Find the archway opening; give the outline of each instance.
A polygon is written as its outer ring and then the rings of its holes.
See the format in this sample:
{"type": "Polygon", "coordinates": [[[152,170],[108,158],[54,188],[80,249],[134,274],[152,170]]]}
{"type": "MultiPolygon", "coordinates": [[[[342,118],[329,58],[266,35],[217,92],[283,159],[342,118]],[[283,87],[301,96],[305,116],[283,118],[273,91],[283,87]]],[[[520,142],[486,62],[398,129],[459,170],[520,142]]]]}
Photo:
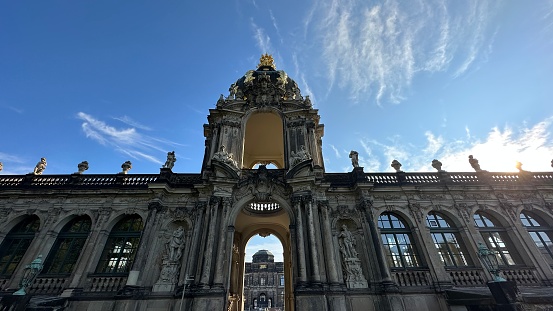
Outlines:
{"type": "Polygon", "coordinates": [[[234,234],[232,264],[229,294],[237,298],[237,304],[232,307],[231,311],[254,310],[263,310],[258,307],[262,305],[267,309],[269,302],[272,308],[279,306],[283,310],[294,310],[293,301],[294,297],[292,286],[292,262],[290,232],[290,221],[289,208],[284,201],[259,202],[252,200],[242,202],[242,207],[237,213],[234,224],[234,234]],[[259,272],[263,270],[268,273],[270,269],[277,270],[276,274],[271,274],[269,280],[269,274],[257,273],[255,277],[255,284],[262,287],[253,296],[247,288],[254,283],[254,276],[251,271],[259,272]],[[265,259],[273,258],[264,262],[254,262],[253,255],[260,251],[265,259]],[[270,286],[275,286],[276,290],[269,295],[270,286]],[[265,294],[263,301],[261,294],[265,294]]]}
{"type": "Polygon", "coordinates": [[[268,233],[261,233],[251,237],[248,242],[245,248],[244,290],[243,292],[244,310],[250,311],[255,310],[266,310],[266,308],[277,311],[284,310],[285,304],[285,281],[283,247],[279,239],[268,233]]]}
{"type": "Polygon", "coordinates": [[[265,164],[273,163],[278,168],[284,168],[284,141],[283,122],[280,116],[274,113],[268,112],[255,113],[250,116],[246,124],[245,131],[243,160],[242,167],[251,168],[258,163],[265,164]]]}

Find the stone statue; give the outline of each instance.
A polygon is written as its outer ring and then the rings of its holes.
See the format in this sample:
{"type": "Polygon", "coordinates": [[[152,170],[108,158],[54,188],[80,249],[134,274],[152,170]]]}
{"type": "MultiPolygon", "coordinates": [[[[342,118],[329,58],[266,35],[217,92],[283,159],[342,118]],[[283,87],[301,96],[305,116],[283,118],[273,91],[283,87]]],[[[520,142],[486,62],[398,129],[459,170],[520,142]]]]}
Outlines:
{"type": "Polygon", "coordinates": [[[300,145],[300,150],[296,152],[292,151],[291,152],[290,160],[291,166],[293,166],[306,160],[312,159],[311,158],[311,157],[307,150],[306,150],[304,145],[300,145]]]}
{"type": "Polygon", "coordinates": [[[164,168],[172,169],[174,166],[174,164],[177,160],[174,151],[167,153],[167,159],[163,167],[164,168]]]}
{"type": "Polygon", "coordinates": [[[340,250],[344,258],[357,258],[358,253],[357,252],[355,248],[356,242],[355,238],[352,234],[348,229],[346,225],[344,224],[338,237],[339,238],[340,250]]]}
{"type": "Polygon", "coordinates": [[[132,165],[131,161],[127,161],[125,162],[121,165],[122,170],[123,171],[118,174],[127,174],[130,169],[132,169],[132,165]]]}
{"type": "Polygon", "coordinates": [[[47,165],[46,158],[41,158],[40,162],[38,162],[34,169],[33,174],[36,175],[42,175],[42,174],[46,168],[47,165]]]}
{"type": "Polygon", "coordinates": [[[223,95],[224,94],[220,94],[220,96],[218,100],[217,101],[216,106],[219,107],[223,106],[225,103],[225,99],[223,95]]]}
{"type": "Polygon", "coordinates": [[[310,99],[309,95],[307,95],[304,101],[304,105],[309,106],[307,107],[312,107],[312,103],[310,99]]]}
{"type": "Polygon", "coordinates": [[[355,168],[359,167],[358,158],[358,152],[353,150],[352,149],[349,155],[349,158],[351,158],[352,164],[353,167],[355,168]]]}
{"type": "Polygon", "coordinates": [[[551,161],[551,167],[553,167],[553,158],[551,161]]]}
{"type": "Polygon", "coordinates": [[[226,147],[223,145],[221,145],[220,150],[214,154],[213,159],[227,164],[231,166],[236,169],[238,169],[238,165],[236,161],[233,158],[233,154],[226,151],[226,147]]]}
{"type": "Polygon", "coordinates": [[[394,159],[391,164],[391,168],[392,166],[396,171],[397,172],[403,172],[400,169],[402,165],[400,162],[395,159],[394,159]]]}
{"type": "MultiPolygon", "coordinates": [[[[3,164],[4,163],[0,162],[0,171],[4,170],[3,169],[3,164]]],[[[553,161],[552,160],[552,162],[553,162],[553,161]]]]}
{"type": "Polygon", "coordinates": [[[472,168],[477,172],[484,171],[480,168],[479,161],[477,159],[473,158],[473,155],[470,155],[468,156],[469,160],[468,160],[472,168]]]}
{"type": "Polygon", "coordinates": [[[235,99],[236,94],[237,94],[238,87],[234,82],[229,88],[229,97],[228,95],[227,99],[235,99]]]}
{"type": "Polygon", "coordinates": [[[85,171],[89,169],[89,165],[87,161],[82,161],[82,162],[78,164],[78,172],[75,173],[78,174],[83,174],[84,172],[85,171]]]}
{"type": "Polygon", "coordinates": [[[167,249],[167,253],[168,257],[166,258],[170,261],[177,261],[181,258],[182,254],[182,250],[184,249],[184,229],[181,225],[173,232],[172,236],[166,245],[167,249]]]}
{"type": "Polygon", "coordinates": [[[433,160],[432,161],[432,167],[436,169],[439,172],[444,172],[446,171],[442,170],[442,164],[439,160],[435,159],[433,160]]]}

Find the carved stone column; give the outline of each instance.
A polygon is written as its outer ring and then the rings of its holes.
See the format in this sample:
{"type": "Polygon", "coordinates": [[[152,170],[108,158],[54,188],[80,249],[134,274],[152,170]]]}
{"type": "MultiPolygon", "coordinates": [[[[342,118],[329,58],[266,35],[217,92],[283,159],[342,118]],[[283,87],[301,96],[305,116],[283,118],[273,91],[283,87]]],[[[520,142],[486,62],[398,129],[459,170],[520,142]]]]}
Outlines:
{"type": "Polygon", "coordinates": [[[303,225],[301,203],[301,197],[293,197],[292,200],[293,205],[296,212],[296,235],[297,239],[296,244],[298,256],[298,262],[299,282],[304,283],[307,281],[306,272],[306,265],[305,252],[304,248],[305,246],[303,234],[303,225]]]}
{"type": "Polygon", "coordinates": [[[149,252],[145,251],[149,249],[152,241],[154,240],[152,237],[154,229],[154,226],[157,221],[156,217],[159,212],[162,211],[163,207],[161,203],[157,201],[153,201],[148,204],[148,209],[149,211],[147,219],[145,221],[143,232],[133,265],[131,270],[135,271],[138,270],[138,271],[142,270],[145,265],[149,252]]]}
{"type": "Polygon", "coordinates": [[[312,277],[311,275],[312,280],[319,283],[321,279],[320,274],[319,263],[319,259],[316,241],[317,241],[316,236],[316,232],[314,223],[313,208],[312,200],[311,196],[305,196],[303,198],[306,205],[308,230],[310,251],[312,267],[312,277]]]}
{"type": "Polygon", "coordinates": [[[200,280],[200,284],[204,287],[209,287],[209,283],[211,272],[212,260],[214,256],[214,241],[215,235],[217,222],[218,208],[221,198],[217,197],[212,197],[210,201],[210,211],[208,235],[206,246],[204,253],[204,263],[202,273],[200,280]]]}
{"type": "Polygon", "coordinates": [[[216,269],[214,280],[214,284],[219,287],[223,287],[224,258],[226,257],[225,253],[226,239],[228,229],[226,223],[226,217],[229,209],[230,209],[232,202],[232,198],[223,198],[223,208],[221,221],[221,225],[219,239],[219,244],[217,252],[216,269]]]}
{"type": "Polygon", "coordinates": [[[386,258],[383,252],[383,247],[380,238],[380,234],[377,229],[375,224],[373,215],[370,210],[372,207],[372,203],[366,199],[361,202],[361,207],[365,212],[370,231],[372,242],[376,256],[380,272],[382,289],[385,291],[389,291],[393,292],[398,290],[397,284],[392,280],[390,270],[387,263],[386,258]]]}
{"type": "Polygon", "coordinates": [[[325,202],[319,202],[319,206],[323,220],[324,228],[323,226],[324,244],[326,250],[326,254],[327,270],[329,274],[329,279],[330,283],[340,283],[337,269],[338,265],[335,256],[335,248],[333,244],[332,231],[328,209],[329,209],[328,202],[324,201],[325,202]]]}
{"type": "Polygon", "coordinates": [[[190,253],[190,257],[186,268],[186,273],[183,274],[180,279],[183,284],[185,283],[187,278],[195,275],[196,271],[199,267],[197,263],[197,257],[200,252],[198,249],[201,232],[201,228],[203,227],[202,219],[206,208],[206,202],[196,202],[196,218],[194,224],[194,228],[191,241],[192,241],[189,253],[190,253]]]}

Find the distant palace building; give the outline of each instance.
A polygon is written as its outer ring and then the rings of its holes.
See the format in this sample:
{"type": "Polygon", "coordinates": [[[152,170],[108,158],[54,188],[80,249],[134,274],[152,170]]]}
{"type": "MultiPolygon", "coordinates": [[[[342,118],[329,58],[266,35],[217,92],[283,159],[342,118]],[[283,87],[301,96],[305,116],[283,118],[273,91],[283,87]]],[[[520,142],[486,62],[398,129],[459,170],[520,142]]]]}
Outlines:
{"type": "Polygon", "coordinates": [[[368,172],[358,165],[357,152],[351,151],[352,170],[345,173],[326,172],[322,152],[324,127],[308,96],[303,97],[296,82],[276,67],[271,56],[263,55],[259,65],[231,84],[227,96],[220,95],[204,126],[205,152],[200,173],[179,173],[172,170],[177,155],[172,152],[158,174],[131,174],[132,162],[124,162],[120,174],[86,174],[87,162],[80,163],[76,174],[48,175],[46,158],[42,158],[33,173],[25,175],[0,175],[0,303],[3,307],[36,310],[134,310],[239,311],[257,306],[284,307],[285,311],[430,310],[551,310],[553,306],[553,173],[520,171],[516,174],[482,171],[474,157],[469,159],[473,172],[445,172],[438,160],[431,161],[436,172],[414,173],[402,171],[399,161],[393,160],[394,173],[368,172]],[[249,239],[256,234],[272,234],[283,243],[283,263],[274,263],[269,252],[259,251],[251,264],[245,264],[245,248],[249,239]],[[266,169],[271,162],[278,169],[266,169]]]}
{"type": "Polygon", "coordinates": [[[266,308],[273,308],[270,310],[283,310],[284,306],[284,288],[285,284],[284,277],[284,262],[274,262],[274,256],[269,250],[260,250],[252,256],[252,263],[246,262],[245,265],[244,290],[244,310],[260,310],[266,308]]]}

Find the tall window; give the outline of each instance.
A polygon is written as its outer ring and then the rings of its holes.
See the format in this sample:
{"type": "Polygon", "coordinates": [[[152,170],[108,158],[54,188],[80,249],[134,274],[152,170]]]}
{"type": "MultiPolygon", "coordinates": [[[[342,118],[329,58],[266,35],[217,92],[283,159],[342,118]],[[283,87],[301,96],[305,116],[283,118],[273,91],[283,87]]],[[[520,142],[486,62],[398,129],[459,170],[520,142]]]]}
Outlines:
{"type": "Polygon", "coordinates": [[[510,242],[507,236],[505,228],[504,228],[498,224],[500,223],[489,216],[482,213],[475,213],[473,217],[475,222],[475,225],[479,230],[487,247],[491,250],[496,251],[498,261],[500,265],[516,265],[509,243],[510,242]]]}
{"type": "Polygon", "coordinates": [[[520,219],[522,223],[527,229],[534,242],[537,246],[540,251],[544,256],[547,260],[548,264],[553,266],[553,243],[551,238],[553,235],[553,227],[548,225],[544,220],[530,212],[526,211],[522,211],[520,215],[520,219]]]}
{"type": "Polygon", "coordinates": [[[40,225],[40,221],[38,217],[33,215],[33,216],[27,218],[17,224],[6,236],[0,247],[0,275],[7,276],[11,276],[20,262],[35,236],[35,234],[39,229],[40,225]]]}
{"type": "Polygon", "coordinates": [[[46,259],[43,271],[46,274],[58,274],[67,275],[71,274],[72,270],[78,259],[90,232],[91,226],[91,219],[87,216],[80,216],[71,221],[63,227],[58,236],[55,243],[46,259]]]}
{"type": "Polygon", "coordinates": [[[410,229],[400,217],[390,213],[382,213],[378,219],[378,226],[379,226],[384,249],[388,263],[391,268],[401,268],[420,267],[421,263],[415,249],[410,229]]]}
{"type": "Polygon", "coordinates": [[[108,240],[104,248],[100,261],[96,270],[96,273],[106,273],[113,274],[128,273],[130,270],[135,257],[140,240],[143,225],[141,217],[137,215],[132,215],[123,219],[116,224],[109,235],[108,240]]]}
{"type": "Polygon", "coordinates": [[[459,241],[461,241],[458,230],[453,226],[443,217],[439,214],[430,211],[426,218],[427,226],[428,226],[435,245],[442,261],[446,267],[468,266],[467,261],[465,256],[464,245],[460,245],[459,241]]]}

